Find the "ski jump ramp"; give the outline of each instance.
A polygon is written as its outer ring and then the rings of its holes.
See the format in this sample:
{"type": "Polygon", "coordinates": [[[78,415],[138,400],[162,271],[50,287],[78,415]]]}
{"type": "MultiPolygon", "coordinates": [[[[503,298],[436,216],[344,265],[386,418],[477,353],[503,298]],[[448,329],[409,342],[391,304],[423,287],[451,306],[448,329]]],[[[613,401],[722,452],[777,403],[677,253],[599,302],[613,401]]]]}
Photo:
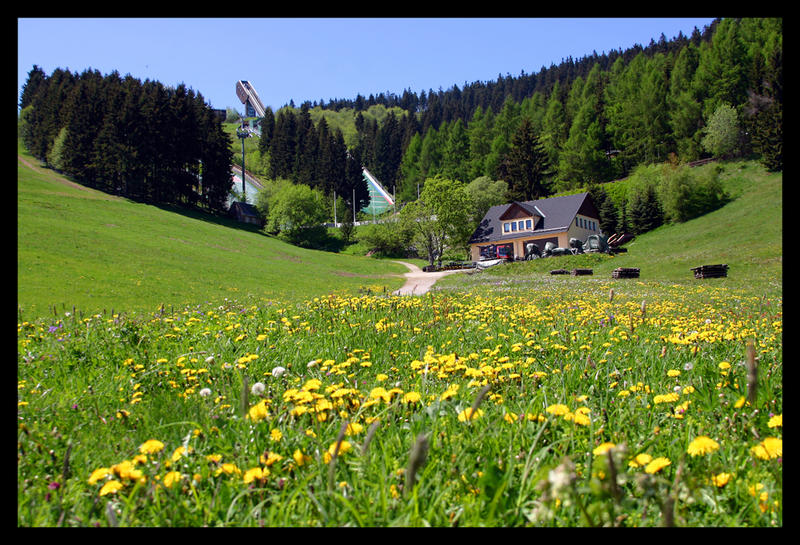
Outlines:
{"type": "Polygon", "coordinates": [[[264,117],[265,113],[265,109],[254,87],[246,80],[239,80],[236,84],[236,95],[245,106],[245,117],[264,117]]]}

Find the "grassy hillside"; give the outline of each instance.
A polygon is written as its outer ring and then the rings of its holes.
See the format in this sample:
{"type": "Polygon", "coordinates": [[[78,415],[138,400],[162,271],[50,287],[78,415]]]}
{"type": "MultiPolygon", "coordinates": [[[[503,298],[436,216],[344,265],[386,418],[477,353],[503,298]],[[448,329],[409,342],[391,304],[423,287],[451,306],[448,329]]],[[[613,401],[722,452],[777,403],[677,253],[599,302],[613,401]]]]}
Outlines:
{"type": "MultiPolygon", "coordinates": [[[[639,267],[641,281],[657,281],[697,283],[690,268],[709,264],[729,264],[728,278],[709,280],[717,285],[740,286],[749,290],[776,293],[782,290],[782,173],[768,173],[755,162],[732,162],[723,164],[722,182],[733,198],[728,204],[713,212],[681,224],[665,225],[638,237],[626,244],[627,252],[611,256],[600,254],[555,257],[497,267],[469,277],[455,276],[447,278],[440,286],[454,286],[475,283],[489,283],[512,279],[517,282],[546,277],[555,282],[584,283],[593,279],[611,280],[612,271],[618,267],[639,267]],[[550,276],[549,271],[562,268],[568,270],[585,267],[594,269],[591,277],[550,276]]],[[[623,284],[631,281],[623,279],[615,281],[623,284]]],[[[715,168],[714,164],[697,168],[715,168]]]]}
{"type": "Polygon", "coordinates": [[[291,246],[234,222],[202,214],[157,207],[107,195],[73,183],[43,167],[19,147],[17,215],[18,305],[25,320],[51,312],[54,304],[59,312],[75,307],[86,314],[101,311],[152,312],[162,304],[175,307],[208,301],[262,299],[298,300],[330,293],[356,293],[361,289],[395,289],[402,285],[405,267],[392,262],[307,250],[291,246]]]}

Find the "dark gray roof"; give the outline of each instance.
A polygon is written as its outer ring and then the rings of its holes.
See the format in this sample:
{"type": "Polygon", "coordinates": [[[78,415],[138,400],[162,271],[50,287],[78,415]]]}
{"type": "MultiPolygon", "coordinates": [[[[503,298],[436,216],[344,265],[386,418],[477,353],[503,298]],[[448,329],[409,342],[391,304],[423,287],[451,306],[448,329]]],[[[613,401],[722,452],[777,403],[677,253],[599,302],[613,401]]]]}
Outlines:
{"type": "MultiPolygon", "coordinates": [[[[597,210],[587,192],[558,197],[554,197],[532,201],[516,202],[522,208],[538,216],[543,216],[537,224],[531,234],[535,235],[562,232],[569,228],[578,212],[589,217],[598,218],[597,210]]],[[[470,243],[491,242],[520,237],[520,232],[503,234],[501,217],[515,202],[491,207],[470,239],[470,243]]]]}

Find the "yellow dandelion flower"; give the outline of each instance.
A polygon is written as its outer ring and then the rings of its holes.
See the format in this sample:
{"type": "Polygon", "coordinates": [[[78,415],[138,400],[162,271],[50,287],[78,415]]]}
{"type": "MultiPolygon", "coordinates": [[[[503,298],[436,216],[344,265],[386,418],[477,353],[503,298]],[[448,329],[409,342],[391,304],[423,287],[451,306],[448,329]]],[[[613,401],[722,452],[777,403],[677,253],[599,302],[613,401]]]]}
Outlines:
{"type": "Polygon", "coordinates": [[[267,418],[268,416],[266,401],[262,400],[249,409],[248,416],[252,421],[257,422],[267,418]]]}
{"type": "Polygon", "coordinates": [[[123,484],[116,480],[110,480],[102,487],[99,493],[100,496],[104,496],[108,494],[112,494],[123,488],[123,484]]]}
{"type": "Polygon", "coordinates": [[[402,401],[407,404],[412,403],[417,403],[421,401],[421,395],[417,392],[408,392],[403,396],[402,401]]]}
{"type": "Polygon", "coordinates": [[[172,471],[167,473],[164,477],[162,481],[165,487],[170,488],[174,483],[179,481],[181,477],[181,473],[177,471],[172,471]]]}
{"type": "Polygon", "coordinates": [[[775,437],[767,437],[760,443],[750,449],[751,453],[758,458],[766,460],[781,457],[782,455],[782,439],[775,437]]]}
{"type": "Polygon", "coordinates": [[[269,469],[259,467],[255,467],[248,470],[244,473],[243,479],[244,483],[248,484],[256,480],[260,481],[265,479],[270,473],[269,469]]]}
{"type": "Polygon", "coordinates": [[[307,463],[311,461],[311,457],[302,453],[301,449],[296,449],[292,456],[294,460],[298,467],[302,466],[307,463]]]}
{"type": "Polygon", "coordinates": [[[726,485],[730,480],[732,476],[731,474],[722,472],[716,475],[712,475],[711,480],[712,484],[717,487],[722,487],[726,485]]]}
{"type": "Polygon", "coordinates": [[[482,410],[478,409],[473,412],[473,408],[468,408],[458,413],[458,420],[461,422],[465,422],[471,420],[475,420],[479,418],[484,414],[482,410]]]}
{"type": "Polygon", "coordinates": [[[241,470],[233,463],[225,463],[220,465],[220,466],[215,473],[215,476],[218,476],[223,473],[228,474],[240,474],[241,470]]]}
{"type": "Polygon", "coordinates": [[[172,462],[177,462],[182,457],[191,453],[193,449],[190,447],[179,446],[173,453],[171,458],[172,462]]]}
{"type": "Polygon", "coordinates": [[[592,451],[595,456],[599,456],[604,454],[610,449],[616,446],[613,442],[604,442],[598,446],[592,451]]]}
{"type": "Polygon", "coordinates": [[[729,362],[725,361],[718,363],[718,368],[721,370],[726,370],[730,369],[731,366],[729,362]]]}
{"type": "Polygon", "coordinates": [[[652,456],[646,453],[640,453],[631,460],[628,464],[629,467],[636,468],[645,466],[653,460],[652,456]]]}
{"type": "Polygon", "coordinates": [[[645,472],[649,474],[654,474],[660,471],[665,467],[671,465],[671,461],[665,457],[657,457],[650,461],[645,467],[645,472]]]}
{"type": "Polygon", "coordinates": [[[92,485],[96,484],[99,481],[112,474],[111,469],[106,467],[102,467],[95,470],[88,479],[88,484],[92,485]]]}
{"type": "Polygon", "coordinates": [[[778,414],[771,417],[767,425],[769,428],[782,427],[782,414],[778,414]]]}
{"type": "Polygon", "coordinates": [[[259,458],[262,464],[266,466],[270,466],[279,461],[283,459],[283,456],[273,452],[269,452],[265,454],[267,455],[263,454],[259,458]]]}
{"type": "Polygon", "coordinates": [[[557,416],[566,414],[570,412],[568,407],[563,404],[556,404],[546,407],[546,412],[553,414],[557,416]]]}
{"type": "Polygon", "coordinates": [[[695,456],[709,454],[719,449],[719,444],[714,440],[706,436],[697,436],[689,445],[687,451],[691,456],[695,456]]]}
{"type": "Polygon", "coordinates": [[[140,453],[145,454],[155,454],[159,452],[164,449],[164,444],[160,441],[154,439],[150,439],[141,445],[139,448],[140,453]]]}
{"type": "Polygon", "coordinates": [[[270,432],[270,439],[274,441],[279,441],[281,440],[283,436],[281,431],[277,429],[272,429],[270,432]]]}
{"type": "Polygon", "coordinates": [[[674,369],[670,369],[669,371],[668,369],[667,375],[670,377],[677,377],[681,374],[679,370],[674,369]]]}

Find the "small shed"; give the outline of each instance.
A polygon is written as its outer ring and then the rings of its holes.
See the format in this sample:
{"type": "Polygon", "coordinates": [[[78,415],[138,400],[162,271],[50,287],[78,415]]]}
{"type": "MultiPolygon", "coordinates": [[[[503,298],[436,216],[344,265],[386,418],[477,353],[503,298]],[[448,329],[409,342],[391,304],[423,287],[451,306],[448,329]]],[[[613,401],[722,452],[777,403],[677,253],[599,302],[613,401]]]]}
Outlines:
{"type": "Polygon", "coordinates": [[[256,208],[251,203],[236,201],[231,204],[229,211],[230,215],[236,220],[244,223],[248,223],[260,226],[262,225],[262,220],[256,208]]]}

